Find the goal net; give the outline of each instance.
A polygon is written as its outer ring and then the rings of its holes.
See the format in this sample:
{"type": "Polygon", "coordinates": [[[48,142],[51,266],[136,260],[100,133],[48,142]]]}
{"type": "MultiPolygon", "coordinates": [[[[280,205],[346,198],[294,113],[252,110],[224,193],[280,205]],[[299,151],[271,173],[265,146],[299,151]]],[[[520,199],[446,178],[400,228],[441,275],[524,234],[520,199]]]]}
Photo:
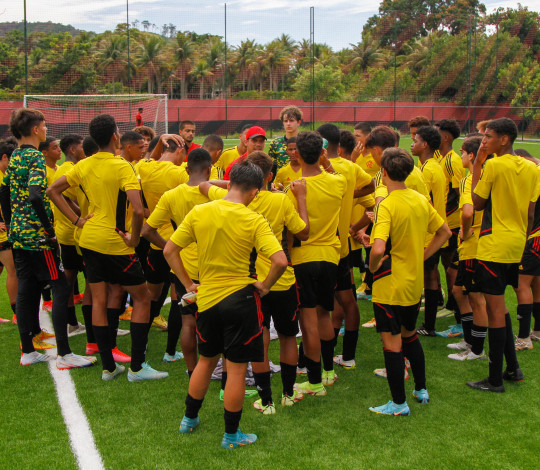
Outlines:
{"type": "Polygon", "coordinates": [[[143,124],[154,129],[157,135],[167,133],[168,125],[167,94],[147,94],[143,95],[24,95],[24,107],[37,109],[45,115],[49,135],[60,138],[67,133],[76,133],[87,137],[89,123],[94,117],[100,114],[109,114],[114,116],[121,134],[136,127],[136,117],[139,108],[143,108],[142,115],[143,124]]]}

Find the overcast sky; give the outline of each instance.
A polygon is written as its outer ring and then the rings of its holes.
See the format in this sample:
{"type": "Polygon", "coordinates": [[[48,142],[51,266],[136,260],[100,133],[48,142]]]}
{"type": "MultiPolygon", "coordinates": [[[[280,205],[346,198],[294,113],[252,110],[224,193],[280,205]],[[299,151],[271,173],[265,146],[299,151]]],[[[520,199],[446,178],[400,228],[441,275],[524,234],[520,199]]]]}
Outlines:
{"type": "MultiPolygon", "coordinates": [[[[294,40],[309,39],[310,6],[315,6],[315,41],[327,44],[338,50],[360,41],[362,28],[369,17],[377,13],[380,0],[285,0],[232,0],[227,2],[227,41],[235,46],[248,37],[264,44],[284,33],[289,34],[294,40]]],[[[186,2],[175,0],[129,0],[129,22],[147,20],[161,29],[162,25],[172,23],[180,31],[188,30],[197,32],[224,35],[224,2],[205,0],[186,2]]],[[[77,28],[98,32],[114,29],[117,23],[126,22],[126,0],[26,0],[28,22],[49,21],[72,25],[77,28]]],[[[23,0],[3,1],[0,7],[0,22],[23,20],[23,0]]],[[[484,0],[488,13],[499,7],[516,7],[518,1],[502,0],[484,0]]],[[[540,11],[540,0],[522,0],[521,4],[534,11],[540,11]]]]}

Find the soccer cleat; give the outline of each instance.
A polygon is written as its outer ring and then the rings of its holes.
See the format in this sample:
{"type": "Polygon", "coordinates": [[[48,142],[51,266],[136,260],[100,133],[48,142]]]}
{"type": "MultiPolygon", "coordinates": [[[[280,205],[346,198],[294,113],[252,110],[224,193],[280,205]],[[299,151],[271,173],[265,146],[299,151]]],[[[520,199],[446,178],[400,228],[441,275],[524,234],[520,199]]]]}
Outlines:
{"type": "Polygon", "coordinates": [[[303,376],[307,375],[307,369],[306,367],[302,368],[298,367],[297,368],[296,374],[299,375],[303,375],[303,376]]]}
{"type": "Polygon", "coordinates": [[[357,294],[357,300],[361,300],[370,301],[372,300],[372,294],[368,294],[364,291],[359,294],[357,294]]]}
{"type": "Polygon", "coordinates": [[[465,351],[471,348],[471,345],[470,345],[463,340],[457,343],[453,343],[447,344],[447,347],[451,349],[465,351]]]}
{"type": "Polygon", "coordinates": [[[540,341],[540,331],[533,331],[535,330],[531,331],[530,338],[533,341],[540,341]]]}
{"type": "Polygon", "coordinates": [[[296,402],[301,401],[304,397],[304,395],[296,390],[294,390],[292,396],[284,395],[282,395],[281,402],[282,406],[293,406],[296,402]]]}
{"type": "Polygon", "coordinates": [[[327,371],[323,370],[322,373],[322,384],[326,386],[332,386],[336,382],[338,378],[337,374],[334,373],[334,370],[327,371]]]}
{"type": "Polygon", "coordinates": [[[52,310],[52,300],[50,301],[43,301],[42,307],[42,311],[43,310],[47,312],[51,312],[52,310]]]}
{"type": "Polygon", "coordinates": [[[253,404],[253,407],[258,410],[264,415],[272,415],[276,413],[275,405],[272,403],[267,404],[269,405],[262,405],[262,399],[258,399],[260,400],[256,400],[253,404]]]}
{"type": "MultiPolygon", "coordinates": [[[[387,372],[386,368],[382,368],[380,369],[376,369],[374,370],[374,374],[379,377],[386,378],[387,378],[387,372]]],[[[404,370],[404,380],[407,380],[409,377],[409,375],[406,367],[404,370]]]]}
{"type": "Polygon", "coordinates": [[[503,379],[509,381],[515,382],[519,382],[524,380],[524,375],[521,369],[519,368],[518,368],[514,371],[509,371],[508,369],[503,372],[503,379]]]}
{"type": "Polygon", "coordinates": [[[220,389],[219,397],[220,401],[224,401],[224,390],[222,389],[220,389]]]}
{"type": "Polygon", "coordinates": [[[56,348],[56,345],[43,341],[33,338],[32,342],[35,349],[38,349],[43,350],[56,348]]]}
{"type": "Polygon", "coordinates": [[[411,369],[410,361],[405,357],[404,360],[405,364],[405,368],[407,369],[411,369]]]}
{"type": "Polygon", "coordinates": [[[308,381],[294,385],[294,389],[298,392],[303,395],[307,394],[315,396],[325,396],[327,393],[322,383],[318,384],[312,384],[308,381]]]}
{"type": "Polygon", "coordinates": [[[131,357],[125,353],[119,350],[117,346],[111,350],[113,357],[114,361],[117,362],[126,363],[131,361],[131,357]]]}
{"type": "Polygon", "coordinates": [[[443,307],[442,309],[441,307],[437,313],[436,318],[444,318],[452,316],[454,313],[453,311],[443,307]]]}
{"type": "Polygon", "coordinates": [[[130,330],[126,329],[119,329],[121,328],[117,329],[117,336],[125,336],[130,334],[130,330]]]}
{"type": "Polygon", "coordinates": [[[184,356],[182,352],[176,351],[174,355],[170,355],[166,352],[164,355],[163,360],[163,362],[169,363],[171,362],[175,362],[182,359],[184,356]]]}
{"type": "Polygon", "coordinates": [[[410,416],[410,410],[406,402],[400,405],[396,404],[392,401],[389,401],[387,404],[376,407],[370,407],[369,410],[375,413],[379,414],[399,416],[410,416]]]}
{"type": "Polygon", "coordinates": [[[198,427],[200,423],[200,419],[198,416],[195,418],[188,418],[184,415],[180,424],[179,429],[179,433],[187,434],[192,432],[198,427]]]}
{"type": "Polygon", "coordinates": [[[165,378],[169,376],[168,372],[163,372],[157,371],[150,366],[147,362],[143,362],[141,370],[134,372],[129,368],[127,377],[129,382],[138,382],[150,380],[157,380],[165,378]]]}
{"type": "Polygon", "coordinates": [[[116,363],[116,367],[114,371],[112,372],[105,370],[102,371],[102,380],[106,381],[110,381],[115,379],[118,376],[122,374],[125,370],[125,366],[120,365],[116,363]]]}
{"type": "Polygon", "coordinates": [[[99,353],[99,349],[97,345],[97,343],[87,343],[86,346],[86,354],[89,355],[95,354],[99,353]]]}
{"type": "Polygon", "coordinates": [[[448,358],[455,360],[462,361],[478,360],[486,359],[486,356],[484,351],[481,352],[481,354],[477,355],[470,350],[467,350],[463,351],[459,352],[461,353],[456,353],[448,355],[448,358]]]}
{"type": "Polygon", "coordinates": [[[119,317],[120,320],[131,321],[131,319],[133,307],[129,306],[127,306],[123,314],[119,317]]]}
{"type": "Polygon", "coordinates": [[[428,404],[430,400],[429,395],[426,389],[422,389],[420,390],[413,390],[413,395],[418,402],[422,404],[428,404]]]}
{"type": "Polygon", "coordinates": [[[16,314],[13,314],[12,321],[12,323],[16,325],[17,323],[17,319],[16,314]]]}
{"type": "Polygon", "coordinates": [[[246,389],[244,394],[246,398],[250,398],[254,397],[258,395],[258,391],[253,389],[246,389]]]}
{"type": "Polygon", "coordinates": [[[84,295],[84,293],[80,293],[73,296],[74,298],[74,304],[77,305],[82,304],[84,295]]]}
{"type": "Polygon", "coordinates": [[[232,449],[241,446],[248,445],[253,443],[257,440],[257,436],[254,434],[245,434],[239,430],[235,434],[231,434],[225,433],[221,445],[221,447],[225,449],[232,449]]]}
{"type": "Polygon", "coordinates": [[[31,353],[21,353],[20,364],[24,366],[29,365],[35,364],[43,362],[47,362],[53,359],[53,356],[46,355],[38,352],[34,351],[31,353]]]}
{"type": "Polygon", "coordinates": [[[168,327],[168,323],[162,315],[159,315],[153,319],[152,326],[153,326],[163,331],[167,331],[168,327]]]}
{"type": "Polygon", "coordinates": [[[435,330],[427,330],[423,324],[418,330],[417,328],[417,333],[422,336],[426,336],[433,337],[437,336],[435,330]]]}
{"type": "Polygon", "coordinates": [[[530,350],[534,348],[532,341],[530,337],[526,338],[521,338],[517,336],[516,335],[515,342],[515,347],[516,351],[530,350]]]}
{"type": "Polygon", "coordinates": [[[362,283],[358,288],[356,291],[357,296],[358,295],[362,295],[360,294],[364,293],[368,286],[367,285],[365,282],[362,282],[362,283]]]}
{"type": "Polygon", "coordinates": [[[480,381],[474,382],[466,382],[467,386],[471,387],[471,388],[484,391],[488,391],[498,393],[504,393],[505,389],[504,385],[496,386],[491,385],[488,378],[487,378],[480,381]]]}
{"type": "Polygon", "coordinates": [[[436,335],[442,337],[450,338],[455,337],[462,337],[463,335],[463,331],[462,326],[461,324],[457,324],[452,326],[446,330],[441,332],[436,332],[436,335]]]}
{"type": "Polygon", "coordinates": [[[353,359],[345,361],[342,355],[338,355],[333,358],[333,362],[338,365],[342,366],[344,369],[349,370],[355,369],[356,365],[355,360],[353,359]]]}
{"type": "Polygon", "coordinates": [[[33,338],[37,339],[42,340],[53,338],[55,337],[55,334],[51,333],[44,329],[43,329],[33,338]]]}
{"type": "Polygon", "coordinates": [[[84,333],[85,333],[86,329],[86,327],[79,322],[76,326],[68,325],[68,330],[67,328],[68,333],[68,337],[70,337],[84,333]]]}
{"type": "Polygon", "coordinates": [[[75,368],[80,368],[89,367],[97,363],[97,358],[92,356],[82,356],[72,353],[70,353],[63,356],[57,356],[56,365],[59,370],[65,370],[75,368]]]}
{"type": "Polygon", "coordinates": [[[339,331],[338,335],[340,336],[344,336],[345,331],[345,327],[343,326],[342,326],[339,331]]]}
{"type": "Polygon", "coordinates": [[[5,319],[0,317],[0,323],[9,323],[10,321],[11,320],[5,319]]]}
{"type": "Polygon", "coordinates": [[[372,328],[376,327],[376,322],[375,318],[373,318],[367,322],[363,324],[362,323],[362,327],[367,328],[372,328]]]}

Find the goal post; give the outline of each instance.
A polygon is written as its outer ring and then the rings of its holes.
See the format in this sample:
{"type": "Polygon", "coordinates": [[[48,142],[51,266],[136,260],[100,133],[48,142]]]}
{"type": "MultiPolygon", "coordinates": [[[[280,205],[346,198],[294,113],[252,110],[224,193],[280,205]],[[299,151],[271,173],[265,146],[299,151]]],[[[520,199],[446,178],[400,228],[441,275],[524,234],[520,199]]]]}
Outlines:
{"type": "Polygon", "coordinates": [[[68,133],[77,133],[84,136],[88,135],[88,125],[93,118],[100,114],[109,114],[114,116],[121,134],[136,127],[136,115],[139,108],[143,108],[142,116],[144,125],[152,127],[158,135],[168,133],[168,107],[166,94],[133,94],[131,95],[24,95],[24,107],[37,109],[44,114],[48,129],[48,134],[59,138],[68,133]]]}

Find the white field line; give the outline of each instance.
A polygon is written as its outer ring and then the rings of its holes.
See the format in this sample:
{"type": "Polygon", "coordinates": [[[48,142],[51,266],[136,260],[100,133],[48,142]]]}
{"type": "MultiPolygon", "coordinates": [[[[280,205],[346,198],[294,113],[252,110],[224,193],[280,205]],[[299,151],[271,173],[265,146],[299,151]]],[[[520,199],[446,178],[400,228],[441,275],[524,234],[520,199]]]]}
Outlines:
{"type": "MultiPolygon", "coordinates": [[[[54,381],[60,407],[68,433],[72,451],[76,458],[80,470],[100,470],[105,468],[100,454],[95,444],[94,438],[86,416],[78,399],[74,383],[68,370],[61,371],[57,369],[55,359],[49,362],[49,370],[54,381]]],[[[53,331],[50,315],[41,309],[40,314],[40,323],[43,328],[49,331],[53,331]]],[[[56,349],[50,349],[45,352],[55,357],[57,353],[56,349]]]]}

